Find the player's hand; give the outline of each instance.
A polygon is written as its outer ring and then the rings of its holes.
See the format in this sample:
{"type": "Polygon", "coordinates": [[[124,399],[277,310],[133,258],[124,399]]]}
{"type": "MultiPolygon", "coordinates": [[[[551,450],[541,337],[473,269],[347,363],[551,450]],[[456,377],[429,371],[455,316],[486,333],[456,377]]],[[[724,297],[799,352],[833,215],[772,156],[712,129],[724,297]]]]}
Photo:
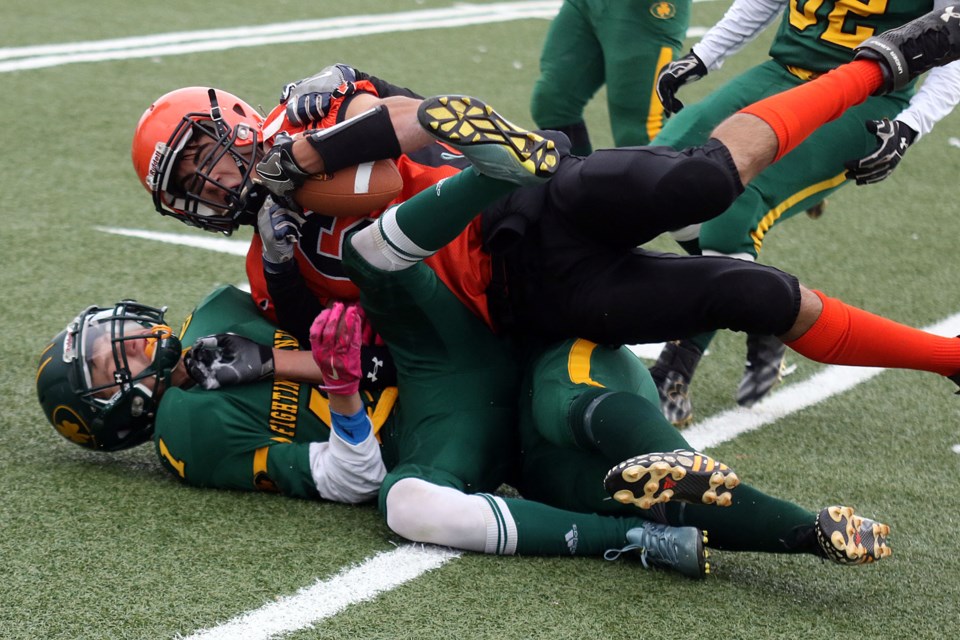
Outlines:
{"type": "Polygon", "coordinates": [[[293,194],[304,182],[310,175],[299,166],[294,158],[292,150],[294,139],[283,133],[278,133],[274,139],[274,144],[257,164],[252,178],[253,182],[264,187],[274,196],[274,200],[281,203],[289,209],[297,209],[298,207],[292,198],[293,194]]]}
{"type": "Polygon", "coordinates": [[[340,395],[349,395],[357,392],[362,374],[361,368],[362,312],[359,306],[355,304],[345,305],[337,301],[331,308],[325,310],[318,315],[310,329],[310,341],[313,358],[320,369],[326,391],[340,395]]]}
{"type": "Polygon", "coordinates": [[[692,50],[689,54],[671,62],[663,67],[657,77],[656,86],[657,95],[664,107],[665,112],[669,115],[679,112],[685,105],[675,96],[679,88],[688,83],[698,80],[707,75],[708,69],[692,50]]]}
{"type": "Polygon", "coordinates": [[[280,103],[286,105],[286,116],[292,124],[304,127],[317,127],[329,111],[331,100],[352,95],[356,90],[357,71],[353,68],[343,64],[336,64],[325,68],[315,75],[286,85],[281,92],[280,103]]]}
{"type": "Polygon", "coordinates": [[[204,389],[210,390],[258,381],[270,376],[274,373],[274,364],[272,348],[235,334],[226,333],[205,336],[196,340],[193,346],[184,356],[184,361],[187,371],[193,380],[204,389]]]}
{"type": "Polygon", "coordinates": [[[878,141],[878,145],[872,153],[859,159],[849,161],[845,163],[847,169],[846,178],[855,180],[858,185],[872,184],[880,181],[888,177],[900,162],[909,146],[914,142],[918,134],[909,126],[898,120],[890,120],[885,118],[880,120],[870,120],[866,122],[866,127],[870,133],[874,134],[878,141]]]}
{"type": "Polygon", "coordinates": [[[294,255],[295,248],[301,236],[301,228],[306,218],[299,213],[277,204],[268,195],[257,216],[257,229],[263,245],[262,255],[265,269],[272,273],[278,273],[284,271],[284,267],[290,263],[294,255]]]}

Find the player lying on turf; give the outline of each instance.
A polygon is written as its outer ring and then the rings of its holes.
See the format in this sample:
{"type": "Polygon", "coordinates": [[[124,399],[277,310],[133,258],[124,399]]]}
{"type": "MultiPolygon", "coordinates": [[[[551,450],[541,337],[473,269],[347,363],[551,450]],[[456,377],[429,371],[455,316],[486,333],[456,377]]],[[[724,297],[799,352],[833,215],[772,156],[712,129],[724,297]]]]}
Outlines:
{"type": "MultiPolygon", "coordinates": [[[[649,466],[656,477],[661,474],[658,457],[687,472],[671,490],[660,486],[650,496],[651,508],[631,514],[633,508],[608,500],[599,479],[620,452],[687,447],[681,436],[661,417],[649,373],[629,351],[598,346],[584,341],[568,341],[545,350],[526,372],[520,420],[521,455],[517,449],[516,396],[494,408],[485,401],[515,389],[516,367],[507,349],[449,294],[429,300],[430,309],[446,303],[452,330],[444,333],[449,354],[462,355],[483,349],[483,368],[463,376],[474,384],[474,398],[455,404],[444,393],[433,409],[457,408],[464,418],[439,425],[417,419],[423,415],[415,405],[405,405],[398,421],[390,390],[377,399],[358,395],[360,327],[357,313],[337,306],[317,320],[310,351],[296,351],[297,341],[260,318],[248,296],[233,287],[222,287],[203,300],[185,322],[179,336],[205,350],[205,331],[229,330],[234,341],[230,362],[187,358],[200,381],[263,379],[237,387],[208,390],[192,383],[182,360],[180,342],[166,325],[163,310],[126,301],[109,308],[87,308],[42,352],[37,373],[38,396],[49,420],[61,435],[84,448],[116,452],[151,440],[163,467],[182,482],[201,487],[278,492],[295,497],[360,502],[375,496],[386,469],[391,469],[380,502],[391,528],[407,538],[488,553],[538,555],[607,555],[612,560],[626,550],[638,550],[645,565],[667,567],[696,578],[709,571],[703,528],[710,527],[710,545],[722,549],[814,554],[844,564],[860,564],[889,555],[886,526],[857,516],[848,507],[831,507],[816,514],[738,483],[729,468],[692,452],[637,458],[630,467],[649,466]],[[532,499],[505,498],[489,493],[507,478],[532,499]],[[727,509],[681,502],[715,494],[721,504],[730,498],[730,485],[737,495],[727,509]],[[323,381],[330,403],[315,386],[281,378],[323,381]],[[464,340],[452,342],[457,326],[464,340]]],[[[416,339],[436,337],[428,327],[416,339]]],[[[441,353],[427,350],[425,363],[441,353]]],[[[222,353],[224,335],[213,341],[222,353]]],[[[416,373],[406,381],[426,381],[416,373]]]]}
{"type": "MultiPolygon", "coordinates": [[[[786,153],[819,126],[852,105],[959,56],[956,20],[942,20],[938,12],[864,42],[857,60],[794,89],[752,105],[722,122],[706,145],[677,152],[655,147],[601,150],[586,158],[563,156],[555,167],[543,164],[556,156],[542,153],[536,170],[556,173],[550,183],[522,188],[475,217],[470,212],[397,227],[395,211],[380,216],[376,232],[398,257],[386,256],[388,263],[426,256],[444,284],[492,327],[518,329],[530,337],[561,338],[578,335],[606,344],[656,342],[721,327],[778,336],[807,358],[826,363],[920,369],[955,378],[960,370],[960,340],[939,337],[888,321],[802,286],[795,277],[769,267],[723,258],[666,256],[634,248],[666,230],[707,219],[723,211],[759,171],[786,153]],[[689,294],[681,300],[672,294],[680,283],[689,294]]],[[[310,171],[339,160],[332,140],[366,139],[367,119],[317,140],[301,140],[276,144],[260,164],[259,182],[285,202],[310,171]]],[[[475,149],[488,149],[522,140],[510,124],[464,98],[433,102],[419,111],[422,122],[449,146],[466,152],[465,144],[479,143],[475,149]]],[[[194,184],[206,203],[219,203],[209,216],[233,225],[243,216],[245,204],[188,163],[177,171],[175,158],[162,154],[158,161],[168,172],[146,183],[160,203],[199,202],[200,196],[163,191],[168,184],[194,184]]],[[[238,157],[214,165],[231,175],[232,192],[245,193],[254,169],[238,157]]],[[[340,256],[301,243],[300,250],[339,265],[340,256]]],[[[209,137],[212,148],[228,149],[238,134],[231,137],[209,137]]],[[[211,118],[194,112],[185,120],[191,128],[211,118]]],[[[295,279],[296,269],[284,273],[295,279]]]]}

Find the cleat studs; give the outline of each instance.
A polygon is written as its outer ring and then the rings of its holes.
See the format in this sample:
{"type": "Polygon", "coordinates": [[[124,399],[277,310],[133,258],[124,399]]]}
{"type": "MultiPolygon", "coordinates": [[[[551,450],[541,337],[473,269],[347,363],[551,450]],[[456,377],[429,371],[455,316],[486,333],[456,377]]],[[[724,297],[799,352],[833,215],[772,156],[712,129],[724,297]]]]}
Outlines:
{"type": "Polygon", "coordinates": [[[714,504],[717,500],[717,494],[712,491],[708,491],[703,494],[702,498],[702,502],[709,505],[714,504]]]}
{"type": "Polygon", "coordinates": [[[719,495],[716,502],[717,506],[723,507],[727,507],[731,506],[732,502],[732,496],[728,493],[724,493],[726,494],[719,495]]]}
{"type": "Polygon", "coordinates": [[[628,482],[633,483],[637,482],[646,471],[646,470],[638,466],[632,466],[623,470],[622,475],[621,473],[623,479],[628,482]]]}
{"type": "Polygon", "coordinates": [[[659,483],[655,480],[651,480],[644,485],[644,492],[647,494],[653,494],[660,489],[659,483]]]}
{"type": "Polygon", "coordinates": [[[737,487],[740,483],[740,479],[736,474],[731,472],[731,473],[727,475],[723,483],[726,488],[731,490],[737,487]]]}
{"type": "Polygon", "coordinates": [[[631,491],[627,490],[620,490],[613,494],[613,498],[619,502],[626,504],[631,504],[635,501],[634,495],[631,491]]]}

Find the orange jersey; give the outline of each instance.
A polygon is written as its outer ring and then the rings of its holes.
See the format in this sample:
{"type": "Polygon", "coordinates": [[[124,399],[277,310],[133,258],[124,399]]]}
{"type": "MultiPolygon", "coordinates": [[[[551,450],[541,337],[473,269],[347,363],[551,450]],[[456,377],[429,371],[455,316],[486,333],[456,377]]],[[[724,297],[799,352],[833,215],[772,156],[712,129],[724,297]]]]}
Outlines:
{"type": "MultiPolygon", "coordinates": [[[[345,275],[342,264],[343,243],[348,234],[365,226],[381,214],[382,209],[369,217],[339,218],[317,214],[310,215],[295,253],[299,269],[309,289],[324,305],[330,300],[357,300],[360,291],[345,275]]],[[[473,312],[492,327],[485,292],[490,280],[490,257],[483,249],[479,216],[457,238],[425,261],[452,292],[473,312]]],[[[459,172],[464,161],[462,155],[437,141],[428,148],[400,156],[396,161],[404,184],[402,192],[390,205],[400,203],[441,180],[459,172]]],[[[255,232],[246,259],[246,269],[252,296],[259,309],[271,320],[276,322],[276,316],[263,273],[261,238],[255,232]]],[[[305,129],[287,121],[284,105],[278,105],[268,116],[264,125],[264,134],[268,145],[280,130],[292,135],[305,129]]],[[[336,124],[343,99],[334,99],[319,128],[325,128],[336,124]]],[[[357,90],[377,94],[372,84],[365,80],[355,82],[357,90]]]]}

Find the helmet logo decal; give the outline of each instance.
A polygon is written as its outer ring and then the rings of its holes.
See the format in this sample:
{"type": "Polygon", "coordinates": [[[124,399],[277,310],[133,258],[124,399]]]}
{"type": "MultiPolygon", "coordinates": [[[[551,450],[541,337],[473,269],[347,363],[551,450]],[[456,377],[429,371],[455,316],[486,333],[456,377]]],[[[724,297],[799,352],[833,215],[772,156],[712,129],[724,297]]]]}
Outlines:
{"type": "Polygon", "coordinates": [[[168,151],[169,147],[163,142],[157,142],[149,164],[149,168],[145,179],[146,183],[153,192],[159,189],[158,175],[159,167],[168,151]]]}
{"type": "Polygon", "coordinates": [[[62,436],[75,443],[80,445],[89,447],[94,443],[94,439],[87,424],[74,410],[69,407],[62,405],[55,408],[52,414],[52,421],[53,425],[62,436]]]}

